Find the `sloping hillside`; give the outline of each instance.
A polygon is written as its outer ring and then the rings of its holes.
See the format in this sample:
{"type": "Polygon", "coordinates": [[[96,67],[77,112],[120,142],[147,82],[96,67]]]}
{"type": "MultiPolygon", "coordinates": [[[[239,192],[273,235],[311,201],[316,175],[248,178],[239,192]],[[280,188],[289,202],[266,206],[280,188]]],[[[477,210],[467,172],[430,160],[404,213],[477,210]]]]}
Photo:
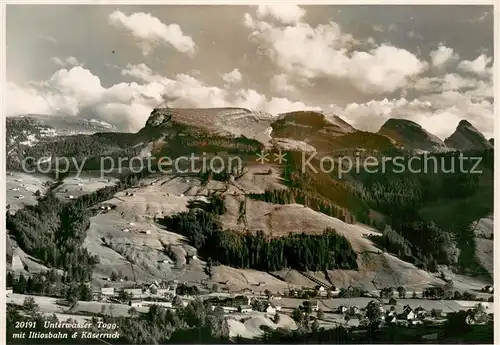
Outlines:
{"type": "MultiPolygon", "coordinates": [[[[78,272],[78,278],[91,274],[102,283],[114,273],[130,280],[147,281],[156,278],[203,282],[222,282],[226,279],[241,287],[262,279],[283,288],[287,281],[299,284],[312,282],[298,273],[284,276],[283,268],[292,264],[278,255],[281,248],[292,248],[286,255],[310,258],[311,264],[295,263],[300,269],[314,267],[326,270],[330,281],[339,286],[360,285],[369,289],[376,275],[382,285],[408,285],[435,282],[438,266],[447,265],[462,273],[480,275],[492,265],[487,257],[490,243],[485,244],[482,237],[474,234],[471,225],[492,214],[493,199],[492,151],[484,150],[469,154],[482,155],[484,172],[480,174],[429,172],[395,172],[392,164],[374,173],[361,169],[338,175],[340,164],[328,172],[320,170],[321,154],[310,162],[318,171],[303,170],[301,152],[288,153],[286,163],[279,165],[257,164],[255,154],[268,145],[287,150],[325,153],[352,151],[378,156],[398,152],[407,160],[417,155],[400,147],[405,142],[440,146],[430,134],[418,129],[417,139],[405,130],[382,134],[357,131],[339,118],[317,112],[298,112],[283,114],[277,119],[266,114],[240,109],[155,109],[143,130],[136,133],[100,133],[63,137],[57,141],[40,142],[26,149],[22,154],[88,157],[96,164],[102,155],[112,155],[116,158],[167,154],[171,157],[192,153],[224,154],[228,152],[243,157],[246,166],[239,172],[176,174],[155,175],[144,171],[137,175],[132,174],[120,181],[81,181],[63,179],[39,209],[34,207],[8,219],[24,251],[47,265],[68,266],[77,271],[79,266],[85,267],[84,272],[78,272]],[[214,248],[229,251],[242,264],[223,262],[208,273],[208,261],[214,248]],[[257,247],[249,251],[259,252],[268,246],[273,268],[262,264],[264,256],[248,259],[247,242],[257,247]],[[312,244],[309,253],[293,252],[305,243],[312,244]],[[217,236],[225,240],[206,245],[205,241],[217,236]],[[58,250],[65,251],[64,255],[50,256],[58,250]],[[76,255],[67,248],[80,248],[76,255]]],[[[448,163],[458,155],[451,152],[435,156],[437,162],[448,163]]],[[[38,199],[30,197],[30,204],[36,204],[38,199]]]]}

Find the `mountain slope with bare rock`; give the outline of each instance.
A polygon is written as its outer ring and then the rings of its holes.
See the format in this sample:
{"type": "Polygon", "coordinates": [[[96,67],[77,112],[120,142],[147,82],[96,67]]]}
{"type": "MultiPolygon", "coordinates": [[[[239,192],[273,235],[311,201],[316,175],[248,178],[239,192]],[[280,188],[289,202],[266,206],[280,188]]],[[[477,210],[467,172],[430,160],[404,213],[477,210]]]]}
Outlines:
{"type": "Polygon", "coordinates": [[[482,133],[477,130],[471,123],[466,120],[461,120],[458,125],[454,133],[449,137],[445,139],[445,143],[450,147],[459,150],[471,150],[492,149],[493,147],[492,143],[487,140],[482,133]]]}

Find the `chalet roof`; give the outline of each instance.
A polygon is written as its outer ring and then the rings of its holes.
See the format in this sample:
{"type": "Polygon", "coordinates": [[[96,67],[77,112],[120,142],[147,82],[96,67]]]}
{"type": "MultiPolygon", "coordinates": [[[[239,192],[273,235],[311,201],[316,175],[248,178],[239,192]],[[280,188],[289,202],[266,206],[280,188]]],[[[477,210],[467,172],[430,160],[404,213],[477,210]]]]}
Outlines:
{"type": "Polygon", "coordinates": [[[414,311],[410,309],[407,309],[403,311],[401,315],[407,316],[408,315],[411,313],[415,314],[414,313],[414,311]]]}

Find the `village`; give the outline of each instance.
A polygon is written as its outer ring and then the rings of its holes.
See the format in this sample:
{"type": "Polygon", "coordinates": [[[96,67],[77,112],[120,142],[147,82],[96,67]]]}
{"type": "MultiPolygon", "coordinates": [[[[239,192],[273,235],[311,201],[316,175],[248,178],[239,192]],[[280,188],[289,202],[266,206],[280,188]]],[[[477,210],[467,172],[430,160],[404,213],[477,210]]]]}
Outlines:
{"type": "MultiPolygon", "coordinates": [[[[367,293],[353,287],[346,289],[326,288],[318,284],[314,289],[291,290],[284,294],[266,290],[259,292],[246,288],[238,293],[208,291],[203,293],[195,286],[188,286],[176,281],[154,283],[141,286],[125,286],[121,288],[103,287],[94,293],[95,299],[101,302],[124,304],[136,309],[148,307],[154,304],[173,309],[184,306],[197,297],[212,304],[212,309],[219,307],[229,316],[235,316],[252,313],[263,313],[270,318],[276,318],[278,314],[286,314],[297,320],[308,314],[323,327],[350,326],[365,326],[373,321],[373,317],[378,318],[381,325],[417,326],[422,325],[441,324],[445,322],[447,314],[464,310],[468,312],[466,322],[470,324],[484,324],[493,318],[493,303],[487,302],[485,298],[474,301],[457,301],[450,299],[427,298],[436,287],[431,287],[421,292],[420,297],[413,295],[409,299],[401,288],[386,288],[381,290],[378,297],[375,293],[367,293]]],[[[490,286],[485,286],[483,292],[490,294],[494,289],[490,286]]]]}

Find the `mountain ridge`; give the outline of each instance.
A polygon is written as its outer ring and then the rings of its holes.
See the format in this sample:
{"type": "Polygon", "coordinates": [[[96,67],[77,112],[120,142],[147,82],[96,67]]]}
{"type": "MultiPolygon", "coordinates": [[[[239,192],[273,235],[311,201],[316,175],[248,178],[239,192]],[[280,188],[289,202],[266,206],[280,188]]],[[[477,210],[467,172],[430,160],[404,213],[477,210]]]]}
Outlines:
{"type": "Polygon", "coordinates": [[[486,139],[484,135],[475,128],[469,121],[465,120],[461,120],[457,126],[453,134],[444,140],[445,144],[453,149],[462,150],[485,149],[492,149],[493,145],[486,139]]]}
{"type": "MultiPolygon", "coordinates": [[[[296,111],[279,114],[275,116],[265,112],[236,107],[226,108],[155,108],[137,134],[144,135],[150,130],[158,132],[175,124],[198,133],[219,135],[229,137],[243,137],[256,140],[267,146],[271,144],[271,140],[296,142],[298,147],[315,147],[314,142],[327,150],[329,144],[333,150],[344,144],[332,138],[354,133],[370,133],[384,136],[409,149],[437,152],[456,150],[491,149],[493,139],[488,140],[467,120],[461,120],[453,134],[444,140],[427,131],[419,124],[410,120],[395,118],[388,119],[377,132],[368,132],[357,129],[335,113],[319,111],[296,111]]],[[[41,136],[38,129],[32,132],[37,132],[35,136],[54,137],[105,132],[120,132],[113,126],[96,120],[80,119],[68,116],[28,114],[7,118],[8,128],[15,122],[22,121],[28,122],[32,119],[32,126],[39,126],[42,130],[41,136]],[[53,130],[53,126],[59,126],[58,134],[53,130]],[[75,128],[83,124],[87,127],[75,128]]],[[[15,141],[8,138],[9,143],[15,141]]],[[[13,136],[8,132],[8,137],[13,136]]]]}
{"type": "Polygon", "coordinates": [[[125,133],[116,131],[114,127],[91,120],[80,120],[70,117],[39,115],[30,115],[7,118],[7,160],[9,169],[19,169],[22,158],[27,151],[35,159],[52,155],[82,155],[76,152],[79,141],[94,148],[84,151],[92,155],[129,155],[147,147],[150,154],[165,152],[182,154],[193,151],[208,150],[212,152],[227,151],[235,152],[242,149],[246,152],[257,152],[263,149],[279,149],[287,151],[318,152],[320,155],[343,152],[348,155],[361,149],[368,151],[376,156],[406,152],[419,154],[423,151],[444,152],[457,149],[463,151],[492,149],[493,145],[466,120],[460,122],[455,133],[444,142],[424,129],[418,124],[410,120],[388,119],[377,133],[358,130],[336,114],[317,111],[299,111],[284,113],[274,116],[265,112],[253,111],[243,108],[157,108],[152,111],[143,128],[135,133],[125,133]],[[458,136],[465,145],[447,145],[458,136]],[[87,128],[75,127],[74,123],[87,123],[87,128]],[[63,130],[54,131],[53,125],[60,125],[63,130]],[[472,136],[473,140],[467,140],[472,136]]]}
{"type": "Polygon", "coordinates": [[[447,150],[447,148],[444,142],[436,136],[426,130],[419,124],[411,120],[394,118],[390,118],[385,122],[377,133],[387,136],[399,142],[409,149],[437,152],[441,152],[447,150]]]}

